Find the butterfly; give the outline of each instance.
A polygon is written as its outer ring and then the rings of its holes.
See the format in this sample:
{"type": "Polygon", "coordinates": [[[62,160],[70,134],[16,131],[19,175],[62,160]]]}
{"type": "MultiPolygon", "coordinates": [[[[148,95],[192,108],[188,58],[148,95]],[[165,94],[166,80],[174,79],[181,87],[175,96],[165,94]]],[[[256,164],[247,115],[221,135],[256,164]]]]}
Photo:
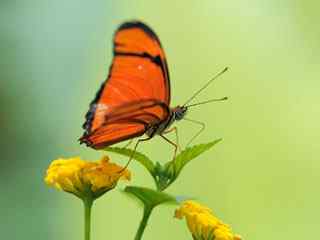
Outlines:
{"type": "MultiPolygon", "coordinates": [[[[177,150],[178,145],[163,135],[174,130],[177,134],[177,128],[170,128],[173,122],[178,121],[184,118],[190,106],[198,105],[203,103],[188,105],[187,104],[218,76],[225,72],[227,68],[221,72],[212,79],[183,105],[170,108],[170,101],[171,96],[170,87],[170,80],[168,67],[164,51],[158,37],[152,29],[145,24],[139,21],[130,21],[124,23],[115,31],[113,42],[113,60],[109,70],[109,75],[100,88],[90,106],[89,110],[86,115],[86,122],[83,124],[84,134],[79,140],[86,145],[95,149],[101,149],[116,143],[135,138],[146,134],[147,138],[143,139],[139,139],[134,149],[138,146],[139,142],[150,139],[156,135],[159,135],[175,147],[175,154],[177,150]]],[[[215,99],[204,102],[225,100],[226,98],[215,99]]]]}

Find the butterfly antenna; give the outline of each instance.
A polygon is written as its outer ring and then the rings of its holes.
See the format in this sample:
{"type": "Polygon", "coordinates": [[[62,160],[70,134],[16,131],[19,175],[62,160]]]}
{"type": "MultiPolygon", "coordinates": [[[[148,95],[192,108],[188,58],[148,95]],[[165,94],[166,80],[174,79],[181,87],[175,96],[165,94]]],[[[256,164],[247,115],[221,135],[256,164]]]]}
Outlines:
{"type": "Polygon", "coordinates": [[[183,105],[184,106],[185,106],[191,101],[201,92],[206,88],[216,79],[221,75],[228,70],[228,67],[225,68],[211,79],[201,88],[186,101],[183,105]]]}
{"type": "Polygon", "coordinates": [[[222,97],[224,98],[217,99],[213,99],[205,101],[192,104],[188,105],[185,106],[187,107],[191,107],[204,104],[212,102],[223,101],[228,100],[228,97],[222,97]]]}

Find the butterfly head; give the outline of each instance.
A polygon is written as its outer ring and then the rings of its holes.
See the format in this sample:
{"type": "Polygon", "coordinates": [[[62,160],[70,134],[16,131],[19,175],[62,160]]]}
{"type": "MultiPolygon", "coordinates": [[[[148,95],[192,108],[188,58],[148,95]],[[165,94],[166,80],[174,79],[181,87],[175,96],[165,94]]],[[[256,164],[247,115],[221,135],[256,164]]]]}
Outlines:
{"type": "Polygon", "coordinates": [[[178,121],[183,119],[188,109],[188,107],[184,106],[178,106],[173,109],[174,119],[178,121]]]}

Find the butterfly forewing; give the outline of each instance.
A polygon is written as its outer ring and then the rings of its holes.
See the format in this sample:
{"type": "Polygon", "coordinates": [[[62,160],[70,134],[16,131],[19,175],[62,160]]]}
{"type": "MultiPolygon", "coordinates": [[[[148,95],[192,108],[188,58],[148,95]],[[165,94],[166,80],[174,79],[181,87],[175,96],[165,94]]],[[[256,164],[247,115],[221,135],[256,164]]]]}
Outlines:
{"type": "Polygon", "coordinates": [[[95,148],[100,148],[134,137],[142,135],[147,129],[148,126],[164,121],[169,116],[170,90],[170,83],[165,55],[158,38],[152,30],[141,22],[127,22],[119,27],[114,36],[114,56],[108,77],[99,90],[96,97],[92,103],[86,117],[86,121],[84,125],[85,133],[80,140],[95,148]]]}

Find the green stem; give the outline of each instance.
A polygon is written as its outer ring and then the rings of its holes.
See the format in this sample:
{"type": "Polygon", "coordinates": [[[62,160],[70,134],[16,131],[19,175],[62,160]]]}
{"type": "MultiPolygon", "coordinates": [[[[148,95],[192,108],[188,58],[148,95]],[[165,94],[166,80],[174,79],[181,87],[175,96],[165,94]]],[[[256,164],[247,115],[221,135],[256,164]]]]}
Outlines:
{"type": "Polygon", "coordinates": [[[147,223],[153,209],[152,207],[146,206],[144,208],[143,217],[141,221],[135,237],[135,240],[141,240],[142,236],[147,225],[147,223]]]}
{"type": "Polygon", "coordinates": [[[84,225],[85,240],[90,240],[90,236],[91,218],[91,210],[93,202],[93,199],[89,198],[83,200],[84,206],[84,213],[85,217],[84,221],[85,227],[84,225]]]}

